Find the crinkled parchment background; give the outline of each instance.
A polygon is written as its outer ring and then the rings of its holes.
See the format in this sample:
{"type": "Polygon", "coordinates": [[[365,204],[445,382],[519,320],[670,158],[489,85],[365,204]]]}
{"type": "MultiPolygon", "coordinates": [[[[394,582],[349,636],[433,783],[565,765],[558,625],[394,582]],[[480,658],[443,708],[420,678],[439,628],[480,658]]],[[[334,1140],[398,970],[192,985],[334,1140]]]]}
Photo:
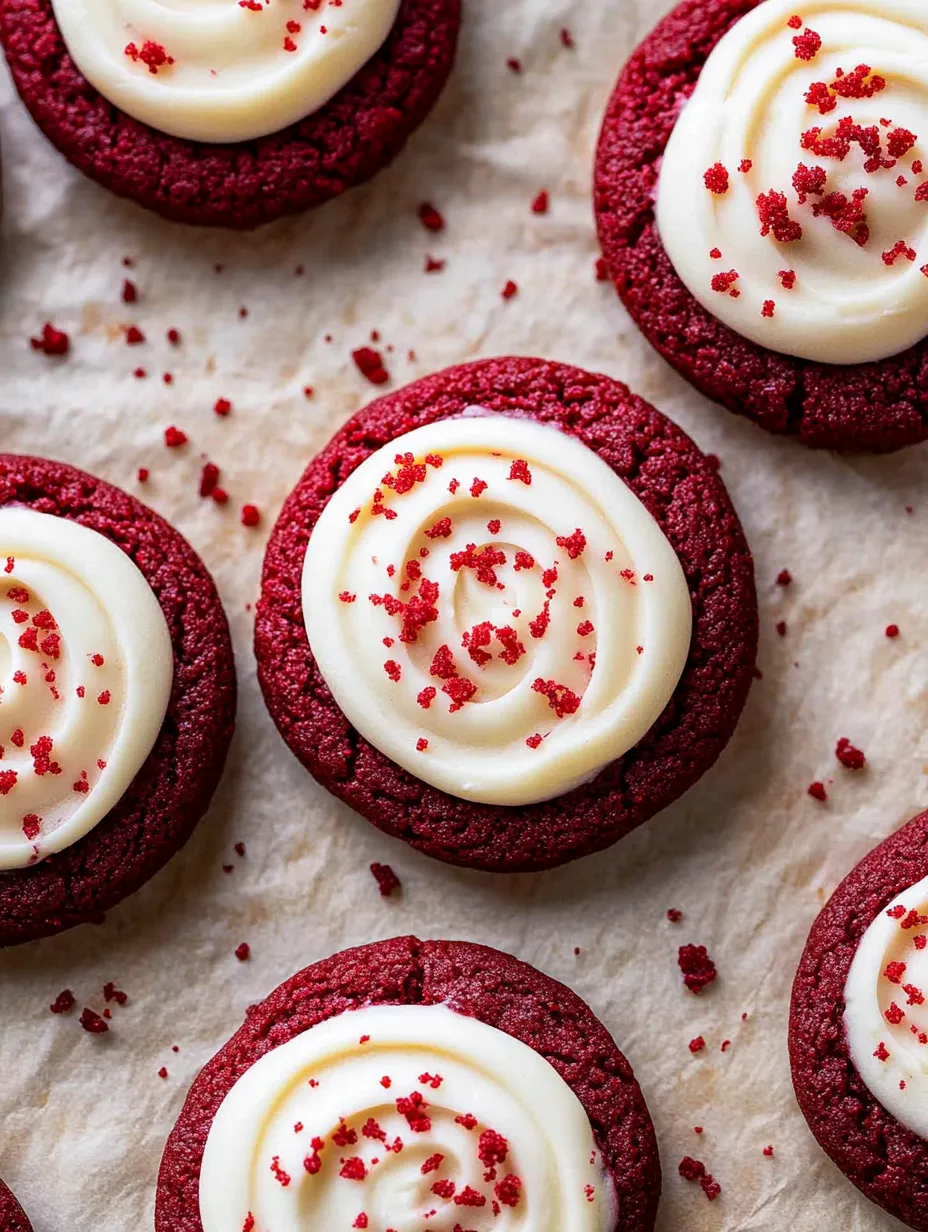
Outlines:
{"type": "Polygon", "coordinates": [[[928,803],[928,629],[924,626],[928,448],[885,459],[842,460],[771,438],[704,401],[659,361],[629,322],[609,285],[595,282],[590,167],[601,114],[621,64],[669,2],[571,4],[568,0],[467,0],[458,66],[437,111],[390,170],[321,212],[250,235],[198,232],[157,220],[78,177],[35,130],[3,74],[0,85],[5,201],[0,289],[0,448],[64,458],[134,492],[139,464],[153,472],[143,495],[190,539],[215,574],[233,626],[242,689],[238,731],[222,787],[192,842],[154,882],[96,926],[0,955],[0,1172],[18,1192],[39,1232],[132,1232],[150,1227],[159,1154],[194,1074],[240,1022],[247,1006],[301,966],[346,946],[403,932],[473,939],[509,950],[569,984],[589,1002],[633,1062],[655,1118],[665,1172],[660,1231],[874,1232],[900,1226],[858,1196],[814,1145],[791,1094],[785,1043],[789,986],[809,926],[827,894],[861,855],[928,803]],[[389,345],[393,387],[454,362],[508,352],[557,358],[622,377],[717,454],[755,553],[763,633],[758,681],[738,733],[716,768],[677,805],[606,854],[551,873],[509,878],[447,869],[386,838],[332,799],[301,770],[273,729],[256,687],[248,604],[255,599],[265,535],[284,497],[316,450],[373,393],[349,358],[375,328],[389,345]],[[99,1011],[108,979],[130,994],[102,1038],[47,1010],[62,987],[99,1011]],[[686,940],[706,944],[719,967],[719,981],[697,1000],[682,988],[675,949],[686,940]],[[72,334],[72,356],[62,363],[30,351],[27,337],[49,318],[72,334]],[[702,1158],[724,1187],[715,1204],[676,1174],[685,1153],[702,1158]],[[202,456],[218,462],[233,500],[223,509],[197,496],[202,456]],[[837,766],[832,749],[842,734],[866,749],[869,769],[855,776],[837,766]],[[403,895],[381,901],[367,867],[374,859],[392,864],[403,880],[403,895]],[[448,218],[444,234],[429,235],[415,218],[421,200],[432,200],[448,218]],[[122,256],[133,256],[139,303],[121,304],[122,256]],[[161,433],[172,422],[190,434],[186,450],[165,450],[161,433]],[[258,532],[238,525],[244,500],[265,512],[258,532]],[[829,804],[811,801],[805,789],[814,778],[829,780],[829,804]],[[147,344],[127,348],[120,326],[137,321],[147,344]],[[550,214],[536,217],[529,205],[540,188],[551,191],[550,214]],[[443,274],[423,274],[425,252],[448,259],[443,274]],[[219,395],[235,402],[226,421],[211,412],[219,395]],[[693,1058],[686,1043],[701,1032],[709,1047],[693,1058]],[[520,294],[504,303],[498,292],[511,276],[520,294]],[[783,566],[796,578],[786,591],[773,583],[783,566]],[[232,951],[247,939],[253,958],[240,964],[232,951]],[[179,350],[164,340],[171,325],[184,334],[179,350]],[[558,40],[564,25],[575,35],[573,51],[558,40]],[[666,922],[667,907],[684,911],[681,925],[666,922]],[[903,632],[892,642],[882,632],[893,621],[903,632]]]}

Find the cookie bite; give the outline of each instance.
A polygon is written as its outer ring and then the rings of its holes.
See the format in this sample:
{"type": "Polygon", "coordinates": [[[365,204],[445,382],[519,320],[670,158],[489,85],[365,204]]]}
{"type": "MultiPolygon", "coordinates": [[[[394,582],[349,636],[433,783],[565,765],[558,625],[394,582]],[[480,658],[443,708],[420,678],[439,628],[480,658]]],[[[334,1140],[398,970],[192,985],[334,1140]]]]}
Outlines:
{"type": "Polygon", "coordinates": [[[160,517],[128,494],[69,466],[43,459],[0,454],[0,946],[21,943],[94,920],[148,880],[188,839],[217,786],[233,730],[236,692],[233,656],[226,619],[210,574],[185,540],[160,517]]]}
{"type": "Polygon", "coordinates": [[[293,752],[323,785],[379,827],[440,860],[499,872],[546,868],[608,846],[679,796],[715,761],[734,729],[754,673],[757,626],[752,560],[717,469],[678,428],[615,380],[543,360],[504,358],[451,368],[376,401],[352,418],[308,468],[284,506],[268,546],[255,624],[259,679],[271,714],[293,752]]]}
{"type": "Polygon", "coordinates": [[[460,17],[460,0],[278,0],[272,6],[250,0],[204,9],[194,2],[137,6],[126,0],[113,0],[102,8],[91,0],[0,0],[0,36],[17,90],[40,128],[74,166],[112,191],[166,217],[193,224],[247,228],[318,205],[364,181],[391,162],[434,105],[452,68],[460,17]]]}
{"type": "Polygon", "coordinates": [[[812,928],[794,983],[789,1024],[789,1044],[793,1081],[799,1105],[816,1139],[842,1172],[866,1196],[918,1232],[928,1231],[928,930],[928,812],[917,817],[864,858],[837,889],[812,928]]]}
{"type": "Polygon", "coordinates": [[[5,1232],[33,1232],[32,1226],[22,1208],[9,1188],[0,1179],[0,1227],[5,1232]]]}
{"type": "Polygon", "coordinates": [[[782,0],[684,0],[648,36],[625,67],[605,114],[596,161],[595,204],[604,262],[629,313],[655,348],[702,393],[772,432],[795,435],[807,445],[844,451],[890,452],[928,437],[928,402],[924,381],[928,355],[928,96],[917,51],[928,34],[928,13],[907,1],[816,0],[805,6],[782,0]]]}
{"type": "Polygon", "coordinates": [[[500,1226],[537,1232],[647,1232],[654,1227],[661,1182],[656,1140],[645,1101],[629,1064],[587,1006],[572,991],[508,954],[470,943],[401,937],[341,952],[296,974],[250,1011],[243,1026],[202,1070],[188,1096],[161,1160],[155,1220],[156,1232],[295,1232],[299,1227],[362,1228],[372,1232],[424,1226],[443,1232],[459,1227],[481,1232],[500,1226]]]}

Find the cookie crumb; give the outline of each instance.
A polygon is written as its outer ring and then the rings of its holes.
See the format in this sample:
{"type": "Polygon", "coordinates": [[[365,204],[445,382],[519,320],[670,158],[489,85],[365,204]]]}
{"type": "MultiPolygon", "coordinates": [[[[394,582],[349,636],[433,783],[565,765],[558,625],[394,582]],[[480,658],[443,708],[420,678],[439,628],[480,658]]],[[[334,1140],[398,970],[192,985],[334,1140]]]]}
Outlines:
{"type": "Polygon", "coordinates": [[[384,897],[388,897],[401,888],[401,882],[390,865],[375,862],[370,865],[370,870],[378,884],[380,895],[384,897]]]}
{"type": "Polygon", "coordinates": [[[685,986],[696,995],[705,987],[716,979],[717,971],[713,960],[709,957],[706,947],[689,944],[679,947],[678,964],[682,973],[685,986]]]}

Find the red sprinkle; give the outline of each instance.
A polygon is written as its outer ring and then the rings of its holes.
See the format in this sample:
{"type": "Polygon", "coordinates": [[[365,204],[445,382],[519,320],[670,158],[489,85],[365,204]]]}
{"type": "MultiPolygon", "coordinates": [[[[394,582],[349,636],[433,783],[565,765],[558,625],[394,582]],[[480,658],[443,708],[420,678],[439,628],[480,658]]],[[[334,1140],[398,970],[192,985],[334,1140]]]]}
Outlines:
{"type": "Polygon", "coordinates": [[[701,1036],[697,1036],[689,1042],[688,1046],[691,1053],[695,1054],[703,1050],[706,1046],[705,1039],[701,1036]]]}
{"type": "Polygon", "coordinates": [[[93,1034],[99,1034],[106,1033],[109,1029],[106,1021],[92,1009],[85,1007],[82,1011],[79,1019],[80,1025],[86,1032],[93,1034]]]}
{"type": "Polygon", "coordinates": [[[401,888],[401,883],[391,866],[375,862],[370,865],[370,870],[378,884],[380,895],[384,897],[388,897],[401,888]]]}
{"type": "Polygon", "coordinates": [[[845,736],[838,740],[835,750],[836,756],[843,766],[851,770],[859,770],[864,767],[866,759],[862,751],[854,747],[845,736]]]}
{"type": "Polygon", "coordinates": [[[242,942],[236,948],[234,952],[237,959],[241,962],[247,961],[250,957],[250,945],[246,942],[242,942]]]}
{"type": "Polygon", "coordinates": [[[705,987],[716,979],[717,973],[715,965],[709,956],[706,947],[689,944],[679,947],[678,964],[682,973],[685,986],[696,995],[705,987]]]}
{"type": "Polygon", "coordinates": [[[76,1003],[75,997],[70,989],[66,989],[59,993],[55,1001],[50,1006],[50,1011],[54,1014],[64,1014],[71,1011],[76,1003]]]}
{"type": "Polygon", "coordinates": [[[501,292],[501,298],[504,300],[510,300],[518,293],[518,285],[510,278],[505,284],[501,292]]]}
{"type": "Polygon", "coordinates": [[[894,624],[889,624],[885,630],[885,635],[887,638],[894,639],[898,637],[900,633],[899,627],[894,624]]]}
{"type": "Polygon", "coordinates": [[[706,188],[715,195],[724,195],[729,189],[729,173],[721,162],[717,162],[704,173],[704,180],[706,188]]]}
{"type": "Polygon", "coordinates": [[[813,60],[821,48],[822,44],[821,36],[807,27],[802,34],[793,37],[796,58],[803,61],[809,61],[813,60]]]}
{"type": "Polygon", "coordinates": [[[165,445],[170,448],[174,448],[182,446],[188,442],[188,437],[183,431],[174,426],[170,426],[165,429],[164,435],[165,445]]]}
{"type": "Polygon", "coordinates": [[[383,364],[381,353],[371,347],[365,346],[352,351],[352,358],[361,374],[371,383],[377,385],[385,384],[390,379],[389,374],[383,364]]]}
{"type": "Polygon", "coordinates": [[[418,217],[423,226],[429,231],[434,233],[441,232],[445,227],[445,222],[441,213],[430,203],[425,202],[420,204],[417,211],[418,217]]]}
{"type": "Polygon", "coordinates": [[[257,526],[260,521],[260,512],[256,506],[252,504],[247,504],[242,507],[240,519],[243,526],[252,528],[257,526]]]}
{"type": "Polygon", "coordinates": [[[68,353],[70,348],[70,339],[68,334],[54,327],[49,321],[43,325],[40,336],[30,338],[30,344],[33,349],[41,352],[47,356],[62,356],[68,353]]]}
{"type": "Polygon", "coordinates": [[[549,206],[549,193],[542,189],[534,199],[531,206],[532,212],[536,214],[544,214],[548,212],[549,206]]]}
{"type": "Polygon", "coordinates": [[[809,785],[808,795],[819,801],[824,802],[828,800],[826,789],[823,783],[819,781],[815,781],[809,785]]]}

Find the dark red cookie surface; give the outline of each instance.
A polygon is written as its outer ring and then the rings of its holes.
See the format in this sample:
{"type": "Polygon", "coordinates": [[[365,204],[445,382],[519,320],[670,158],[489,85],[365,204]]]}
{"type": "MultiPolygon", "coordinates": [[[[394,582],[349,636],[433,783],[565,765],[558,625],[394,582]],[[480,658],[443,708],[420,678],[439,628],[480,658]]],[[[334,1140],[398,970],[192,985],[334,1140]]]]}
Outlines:
{"type": "Polygon", "coordinates": [[[41,129],[74,166],[112,191],[173,220],[203,225],[247,228],[316,206],[368,179],[393,160],[438,99],[452,66],[460,20],[460,0],[402,0],[396,23],[384,45],[334,98],[302,122],[262,139],[237,144],[201,144],[169,136],[136,121],[105,100],[82,76],[67,52],[49,0],[0,0],[0,36],[18,92],[41,129]]]}
{"type": "Polygon", "coordinates": [[[378,827],[442,861],[495,871],[545,869],[609,846],[677,798],[713,764],[733,732],[750,687],[756,656],[757,612],[752,560],[736,515],[716,470],[683,431],[617,381],[572,367],[535,359],[503,358],[450,368],[377,400],[354,416],[310,465],[283,508],[267,548],[255,633],[259,678],[270,711],[288,745],[319,782],[378,827]],[[549,802],[519,807],[482,805],[452,797],[412,776],[364,740],[339,710],[312,657],[303,624],[300,589],[303,560],[310,533],[333,491],[375,450],[411,429],[458,414],[471,405],[558,426],[597,452],[648,507],[678,554],[691,591],[694,622],[689,659],[672,700],[645,738],[586,785],[549,802]]]}
{"type": "Polygon", "coordinates": [[[602,251],[620,297],[637,325],[659,353],[702,393],[774,433],[795,435],[807,445],[844,451],[888,452],[928,439],[928,341],[881,362],[847,367],[819,364],[769,351],[734,332],[701,306],[679,279],[657,233],[654,209],[661,158],[684,100],[691,94],[707,57],[727,30],[758,4],[758,0],[683,0],[643,42],[626,65],[607,108],[598,146],[595,176],[595,208],[602,251]]]}
{"type": "Polygon", "coordinates": [[[18,1202],[14,1196],[4,1183],[0,1180],[0,1232],[33,1232],[32,1226],[18,1202]]]}
{"type": "Polygon", "coordinates": [[[362,1006],[385,1004],[444,1005],[502,1030],[526,1044],[548,1060],[576,1094],[587,1113],[616,1188],[619,1210],[614,1232],[647,1232],[654,1226],[662,1181],[657,1145],[646,1103],[630,1066],[606,1030],[582,1000],[568,988],[508,954],[487,947],[456,941],[422,941],[406,936],[348,950],[301,970],[250,1011],[243,1026],[203,1069],[191,1089],[166,1146],[159,1173],[155,1222],[156,1232],[202,1232],[198,1195],[200,1167],[209,1129],[222,1100],[242,1074],[271,1049],[330,1017],[362,1006]]]}
{"type": "Polygon", "coordinates": [[[850,1057],[843,1021],[845,984],[859,942],[874,918],[900,893],[928,875],[928,813],[922,813],[865,857],[839,886],[813,925],[794,983],[789,1024],[789,1045],[793,1082],[800,1108],[820,1145],[850,1181],[869,1198],[919,1232],[928,1232],[928,1142],[913,1133],[887,1112],[863,1082],[850,1057]]]}
{"type": "Polygon", "coordinates": [[[118,805],[98,825],[72,845],[29,868],[0,872],[0,946],[21,943],[95,920],[153,876],[188,839],[208,805],[219,780],[234,727],[236,687],[233,655],[226,618],[212,579],[194,550],[165,520],[130,495],[68,465],[37,458],[0,454],[0,506],[16,503],[43,513],[66,517],[105,535],[131,557],[148,581],[164,613],[174,649],[174,680],[167,716],[152,753],[118,805]]]}

